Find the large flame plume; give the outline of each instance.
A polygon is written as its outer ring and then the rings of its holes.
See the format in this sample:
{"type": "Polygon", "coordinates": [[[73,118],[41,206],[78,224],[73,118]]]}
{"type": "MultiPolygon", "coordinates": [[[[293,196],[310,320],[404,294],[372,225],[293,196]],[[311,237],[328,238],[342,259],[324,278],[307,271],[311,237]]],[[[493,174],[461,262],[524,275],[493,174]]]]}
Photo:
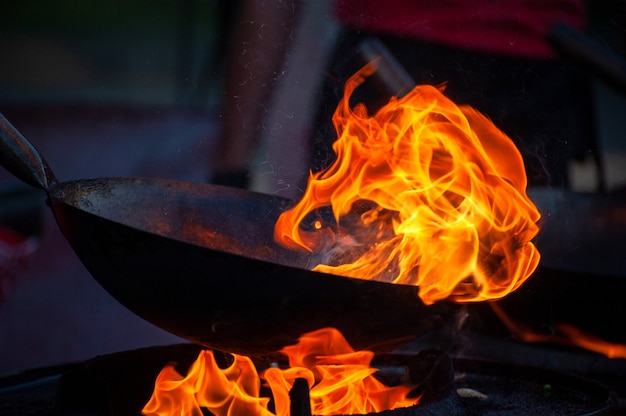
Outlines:
{"type": "Polygon", "coordinates": [[[222,369],[217,365],[212,351],[202,351],[185,376],[181,376],[172,365],[165,367],[157,378],[153,395],[142,411],[146,415],[172,416],[185,415],[202,415],[202,408],[206,408],[215,416],[268,415],[288,416],[290,409],[289,393],[296,379],[305,379],[310,387],[310,402],[312,413],[316,415],[351,414],[365,414],[414,405],[419,401],[419,397],[407,398],[412,388],[407,385],[387,387],[373,376],[377,369],[369,367],[374,353],[367,351],[354,351],[340,332],[332,328],[325,328],[303,335],[296,345],[286,347],[281,351],[289,360],[289,368],[271,367],[263,371],[259,376],[252,361],[246,357],[234,354],[234,362],[228,368],[222,369]],[[268,409],[269,398],[260,397],[261,380],[265,380],[271,390],[274,400],[275,414],[268,409]]]}
{"type": "Polygon", "coordinates": [[[457,106],[443,94],[442,89],[426,85],[417,86],[403,98],[394,97],[372,116],[362,103],[351,107],[348,101],[353,92],[375,69],[375,64],[370,62],[347,82],[344,96],[332,118],[339,137],[333,146],[337,159],[327,170],[311,174],[304,196],[292,209],[282,214],[274,227],[276,240],[289,247],[308,250],[323,258],[314,270],[343,276],[419,286],[419,297],[426,305],[443,299],[464,302],[498,299],[519,287],[534,271],[539,261],[539,253],[531,241],[537,233],[540,214],[526,194],[527,181],[521,154],[510,139],[493,125],[490,120],[469,106],[457,106]],[[331,207],[334,221],[328,221],[321,213],[325,207],[331,207]]]}

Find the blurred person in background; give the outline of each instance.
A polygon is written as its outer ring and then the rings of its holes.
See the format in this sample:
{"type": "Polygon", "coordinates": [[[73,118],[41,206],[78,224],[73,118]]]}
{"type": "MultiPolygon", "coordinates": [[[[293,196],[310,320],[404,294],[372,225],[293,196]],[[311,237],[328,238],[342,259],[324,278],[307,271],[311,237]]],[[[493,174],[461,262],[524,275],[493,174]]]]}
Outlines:
{"type": "MultiPolygon", "coordinates": [[[[365,39],[375,37],[380,40],[417,84],[446,85],[445,94],[457,104],[468,104],[485,114],[516,143],[525,160],[529,184],[568,188],[568,162],[596,150],[592,99],[588,74],[570,61],[561,58],[549,41],[549,34],[555,24],[564,24],[581,31],[586,25],[584,0],[390,0],[384,3],[374,0],[334,0],[331,4],[332,16],[341,27],[326,71],[320,75],[321,86],[317,94],[319,109],[315,118],[311,146],[311,169],[316,171],[327,167],[335,157],[330,145],[337,138],[330,119],[342,95],[345,81],[363,65],[360,46],[365,39]]],[[[224,101],[224,129],[215,166],[214,182],[246,187],[253,152],[274,81],[279,78],[280,64],[285,61],[300,7],[298,1],[278,1],[245,3],[257,17],[242,18],[239,29],[244,39],[257,42],[261,48],[252,52],[253,43],[235,39],[235,49],[244,45],[243,52],[230,57],[233,65],[228,75],[237,80],[233,88],[224,101]],[[256,35],[244,35],[244,22],[252,22],[247,28],[256,30],[256,35]],[[268,3],[275,3],[273,12],[268,3]]],[[[366,89],[354,98],[368,102],[366,89]]],[[[373,97],[385,101],[390,97],[373,97]]]]}
{"type": "Polygon", "coordinates": [[[218,145],[211,164],[212,170],[211,182],[223,185],[244,188],[248,186],[250,168],[260,133],[264,123],[272,93],[281,76],[282,65],[288,57],[288,53],[297,29],[297,21],[300,16],[301,0],[252,0],[239,2],[238,9],[231,31],[227,59],[225,66],[225,84],[221,99],[220,121],[221,125],[218,145]]]}

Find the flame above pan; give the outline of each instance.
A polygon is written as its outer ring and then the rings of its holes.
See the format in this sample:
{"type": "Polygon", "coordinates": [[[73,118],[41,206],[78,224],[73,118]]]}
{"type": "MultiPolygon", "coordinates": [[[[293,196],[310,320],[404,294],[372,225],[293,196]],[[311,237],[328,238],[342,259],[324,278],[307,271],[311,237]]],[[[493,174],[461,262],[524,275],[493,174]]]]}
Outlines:
{"type": "Polygon", "coordinates": [[[428,305],[446,298],[459,302],[481,301],[500,298],[519,287],[538,266],[539,254],[532,241],[538,231],[539,212],[526,194],[527,181],[522,157],[512,141],[492,124],[490,120],[469,106],[458,106],[444,96],[442,89],[427,85],[419,85],[402,98],[393,98],[373,115],[361,104],[351,107],[348,101],[353,92],[377,68],[370,62],[347,82],[345,94],[332,118],[339,137],[333,146],[337,159],[328,169],[311,175],[303,198],[291,209],[280,216],[275,226],[275,238],[290,248],[309,250],[320,260],[314,270],[338,275],[418,286],[421,299],[428,305]],[[332,208],[331,222],[322,213],[326,206],[332,208]]]}

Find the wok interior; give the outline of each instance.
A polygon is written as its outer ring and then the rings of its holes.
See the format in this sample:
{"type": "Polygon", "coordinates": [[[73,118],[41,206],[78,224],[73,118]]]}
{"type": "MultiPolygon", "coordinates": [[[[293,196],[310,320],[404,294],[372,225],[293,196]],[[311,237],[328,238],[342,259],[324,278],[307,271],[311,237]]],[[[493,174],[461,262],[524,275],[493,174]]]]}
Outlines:
{"type": "MultiPolygon", "coordinates": [[[[274,225],[280,213],[292,206],[294,201],[266,194],[208,184],[159,179],[127,178],[101,178],[66,182],[53,186],[50,192],[53,198],[92,214],[141,231],[211,249],[291,267],[310,269],[314,265],[308,252],[297,252],[278,245],[273,236],[274,225]]],[[[529,195],[542,213],[541,230],[536,242],[542,256],[541,265],[556,269],[624,276],[626,272],[623,255],[626,205],[626,199],[613,196],[588,195],[529,188],[529,195]]]]}
{"type": "Polygon", "coordinates": [[[170,332],[199,344],[244,355],[273,356],[286,345],[291,345],[304,333],[324,327],[334,327],[341,331],[354,348],[376,351],[399,345],[430,329],[439,317],[449,313],[450,306],[445,302],[427,307],[419,300],[415,287],[355,279],[309,271],[309,254],[281,248],[274,241],[273,232],[276,219],[290,204],[289,200],[267,195],[210,185],[161,180],[133,179],[93,179],[57,184],[49,193],[57,220],[66,237],[91,274],[112,296],[141,317],[170,332]]]}
{"type": "Polygon", "coordinates": [[[279,214],[290,206],[292,202],[283,198],[237,189],[207,184],[158,179],[128,178],[101,178],[60,183],[51,189],[51,196],[66,204],[110,221],[158,236],[220,251],[297,268],[308,268],[309,254],[285,249],[276,243],[273,236],[273,228],[279,214]]]}

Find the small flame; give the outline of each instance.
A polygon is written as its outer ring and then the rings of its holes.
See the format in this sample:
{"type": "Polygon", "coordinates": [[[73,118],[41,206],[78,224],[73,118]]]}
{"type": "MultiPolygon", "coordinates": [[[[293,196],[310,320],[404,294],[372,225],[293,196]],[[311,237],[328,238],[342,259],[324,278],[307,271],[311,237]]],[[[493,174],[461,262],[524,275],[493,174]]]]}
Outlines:
{"type": "Polygon", "coordinates": [[[523,323],[517,322],[505,312],[501,306],[495,303],[490,303],[491,308],[508,330],[522,341],[528,343],[549,343],[582,348],[591,351],[604,355],[608,358],[615,359],[615,358],[626,359],[626,344],[614,343],[588,333],[572,325],[565,323],[559,323],[552,326],[554,333],[550,334],[540,333],[532,329],[523,323]]]}
{"type": "Polygon", "coordinates": [[[563,339],[562,344],[567,344],[580,347],[594,352],[602,354],[611,359],[617,358],[626,359],[626,344],[612,343],[601,338],[585,332],[571,325],[562,323],[555,326],[555,330],[562,335],[563,339]]]}
{"type": "Polygon", "coordinates": [[[531,240],[538,232],[539,213],[526,194],[527,181],[521,155],[511,140],[480,113],[468,106],[458,106],[445,97],[440,89],[426,85],[418,86],[402,98],[394,97],[371,117],[362,103],[350,108],[349,98],[357,86],[377,68],[370,62],[347,82],[344,97],[332,118],[339,137],[333,146],[338,158],[326,171],[311,174],[304,197],[291,209],[280,216],[275,226],[275,239],[288,247],[327,254],[313,270],[350,277],[419,286],[419,295],[426,305],[447,298],[459,302],[477,301],[500,298],[519,287],[534,271],[539,261],[539,254],[531,240]],[[329,205],[337,224],[321,219],[320,211],[329,205]]]}
{"type": "Polygon", "coordinates": [[[354,351],[340,332],[332,328],[325,328],[302,336],[298,344],[284,348],[281,352],[289,358],[289,368],[270,367],[258,375],[253,363],[249,358],[233,354],[235,362],[229,367],[221,370],[217,365],[212,351],[202,351],[188,372],[186,377],[181,376],[172,365],[165,366],[157,378],[153,395],[142,411],[146,415],[172,416],[177,415],[201,415],[201,408],[206,408],[216,416],[263,415],[274,415],[268,408],[269,399],[260,397],[261,380],[265,381],[271,389],[277,416],[289,415],[290,403],[289,393],[296,379],[305,379],[310,387],[310,403],[313,414],[320,415],[343,414],[363,414],[411,406],[418,402],[420,398],[406,398],[412,387],[406,385],[387,387],[373,376],[376,369],[369,367],[374,353],[367,351],[354,351]]]}

